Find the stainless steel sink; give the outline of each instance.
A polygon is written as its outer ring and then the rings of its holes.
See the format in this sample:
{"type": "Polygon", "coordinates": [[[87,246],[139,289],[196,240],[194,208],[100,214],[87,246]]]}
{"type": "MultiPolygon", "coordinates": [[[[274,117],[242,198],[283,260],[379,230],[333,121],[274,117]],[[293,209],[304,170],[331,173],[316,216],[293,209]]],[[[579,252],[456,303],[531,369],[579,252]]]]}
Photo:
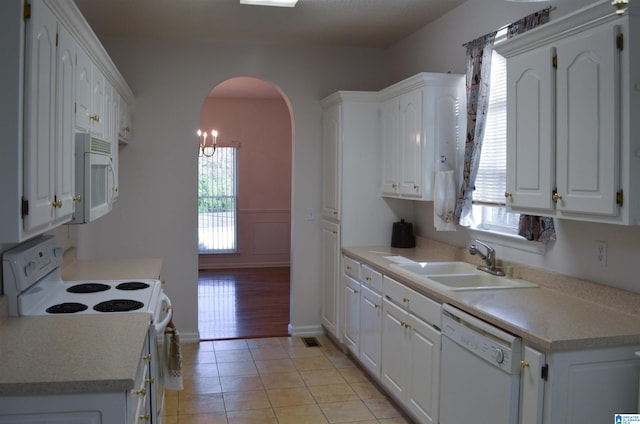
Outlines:
{"type": "Polygon", "coordinates": [[[478,270],[476,266],[465,262],[460,262],[453,261],[449,262],[398,263],[389,265],[392,269],[418,283],[423,285],[452,291],[475,290],[498,289],[534,287],[538,285],[522,280],[497,276],[478,270]]]}
{"type": "Polygon", "coordinates": [[[496,276],[480,272],[471,274],[445,275],[433,276],[429,277],[430,280],[445,287],[450,290],[472,290],[489,289],[512,288],[537,287],[537,284],[522,280],[496,276]]]}

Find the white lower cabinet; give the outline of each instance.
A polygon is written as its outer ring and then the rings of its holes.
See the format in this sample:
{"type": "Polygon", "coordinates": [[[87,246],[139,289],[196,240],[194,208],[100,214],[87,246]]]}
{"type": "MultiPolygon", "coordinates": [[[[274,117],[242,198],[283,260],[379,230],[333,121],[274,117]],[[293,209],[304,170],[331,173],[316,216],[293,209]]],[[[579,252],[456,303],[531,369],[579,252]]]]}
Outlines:
{"type": "Polygon", "coordinates": [[[425,297],[385,276],[383,281],[382,328],[381,382],[389,392],[411,415],[418,423],[438,423],[438,416],[441,333],[435,324],[439,325],[441,305],[425,297]],[[424,317],[437,317],[438,322],[427,322],[424,317]]]}
{"type": "Polygon", "coordinates": [[[530,346],[524,345],[521,382],[520,424],[571,424],[614,422],[615,414],[633,414],[638,412],[638,380],[640,365],[640,359],[634,354],[640,347],[631,346],[573,351],[554,352],[545,354],[530,346]]]}
{"type": "Polygon", "coordinates": [[[360,340],[360,297],[361,287],[360,282],[347,275],[343,275],[343,298],[345,307],[344,310],[344,331],[343,336],[346,347],[355,355],[359,356],[360,340]]]}
{"type": "Polygon", "coordinates": [[[321,269],[322,293],[321,311],[322,325],[331,335],[339,339],[340,318],[339,313],[341,306],[340,297],[340,270],[339,266],[340,260],[340,225],[329,221],[323,221],[322,226],[322,265],[321,269]]]}
{"type": "Polygon", "coordinates": [[[382,294],[367,287],[363,284],[361,287],[360,306],[360,347],[359,358],[361,363],[370,373],[375,379],[380,380],[381,362],[382,322],[382,294]]]}

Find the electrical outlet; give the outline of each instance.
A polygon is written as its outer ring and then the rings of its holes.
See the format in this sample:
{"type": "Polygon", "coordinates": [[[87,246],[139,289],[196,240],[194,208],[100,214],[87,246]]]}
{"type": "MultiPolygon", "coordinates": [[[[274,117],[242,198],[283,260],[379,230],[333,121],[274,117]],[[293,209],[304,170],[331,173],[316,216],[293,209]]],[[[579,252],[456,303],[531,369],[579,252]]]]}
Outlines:
{"type": "Polygon", "coordinates": [[[607,265],[607,243],[603,241],[596,241],[596,265],[600,267],[606,267],[607,265]]]}

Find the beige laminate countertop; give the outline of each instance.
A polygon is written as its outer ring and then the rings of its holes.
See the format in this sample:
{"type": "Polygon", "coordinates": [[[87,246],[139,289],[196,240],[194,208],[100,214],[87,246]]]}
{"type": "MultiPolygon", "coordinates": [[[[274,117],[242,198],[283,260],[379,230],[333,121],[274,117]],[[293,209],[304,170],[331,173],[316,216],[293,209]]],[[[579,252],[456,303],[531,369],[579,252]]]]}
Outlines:
{"type": "Polygon", "coordinates": [[[131,314],[67,316],[46,316],[7,318],[0,323],[0,396],[44,395],[95,392],[124,392],[134,388],[134,382],[143,351],[151,316],[144,313],[131,314]]]}
{"type": "Polygon", "coordinates": [[[516,335],[547,352],[640,344],[640,316],[630,307],[626,309],[618,305],[639,304],[640,295],[613,288],[599,287],[591,300],[582,287],[578,286],[574,290],[566,284],[559,290],[553,286],[553,281],[534,281],[540,287],[459,291],[452,291],[425,286],[402,275],[394,272],[385,256],[399,255],[417,261],[442,261],[442,258],[430,258],[422,249],[397,249],[384,246],[342,248],[344,254],[357,260],[368,263],[381,272],[417,291],[443,303],[448,303],[516,335]]]}
{"type": "MultiPolygon", "coordinates": [[[[97,392],[124,392],[133,388],[150,322],[150,316],[144,313],[18,317],[7,317],[8,305],[6,296],[0,296],[0,396],[40,395],[97,392]]],[[[162,267],[162,260],[153,258],[76,260],[75,249],[70,249],[63,257],[62,279],[68,281],[93,280],[159,279],[162,267]]]]}

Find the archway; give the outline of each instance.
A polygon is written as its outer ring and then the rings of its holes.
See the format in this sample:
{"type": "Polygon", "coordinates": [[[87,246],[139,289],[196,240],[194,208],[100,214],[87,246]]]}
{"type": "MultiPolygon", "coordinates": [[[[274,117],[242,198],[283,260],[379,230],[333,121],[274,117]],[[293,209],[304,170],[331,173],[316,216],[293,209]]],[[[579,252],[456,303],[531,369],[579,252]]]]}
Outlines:
{"type": "Polygon", "coordinates": [[[199,295],[199,329],[202,339],[217,339],[280,336],[287,334],[289,321],[291,216],[293,131],[292,116],[288,101],[277,87],[270,82],[251,77],[235,77],[218,84],[203,101],[199,122],[203,132],[215,129],[218,133],[214,164],[204,171],[202,164],[212,160],[199,157],[199,268],[200,272],[199,295]],[[234,174],[206,176],[206,172],[228,171],[231,166],[235,166],[234,174]],[[234,158],[221,165],[222,159],[227,154],[234,158]],[[219,240],[208,240],[211,234],[219,240]],[[218,185],[216,190],[211,190],[211,185],[218,185]],[[258,313],[265,319],[255,319],[258,313]],[[235,190],[230,188],[236,182],[235,190]]]}

